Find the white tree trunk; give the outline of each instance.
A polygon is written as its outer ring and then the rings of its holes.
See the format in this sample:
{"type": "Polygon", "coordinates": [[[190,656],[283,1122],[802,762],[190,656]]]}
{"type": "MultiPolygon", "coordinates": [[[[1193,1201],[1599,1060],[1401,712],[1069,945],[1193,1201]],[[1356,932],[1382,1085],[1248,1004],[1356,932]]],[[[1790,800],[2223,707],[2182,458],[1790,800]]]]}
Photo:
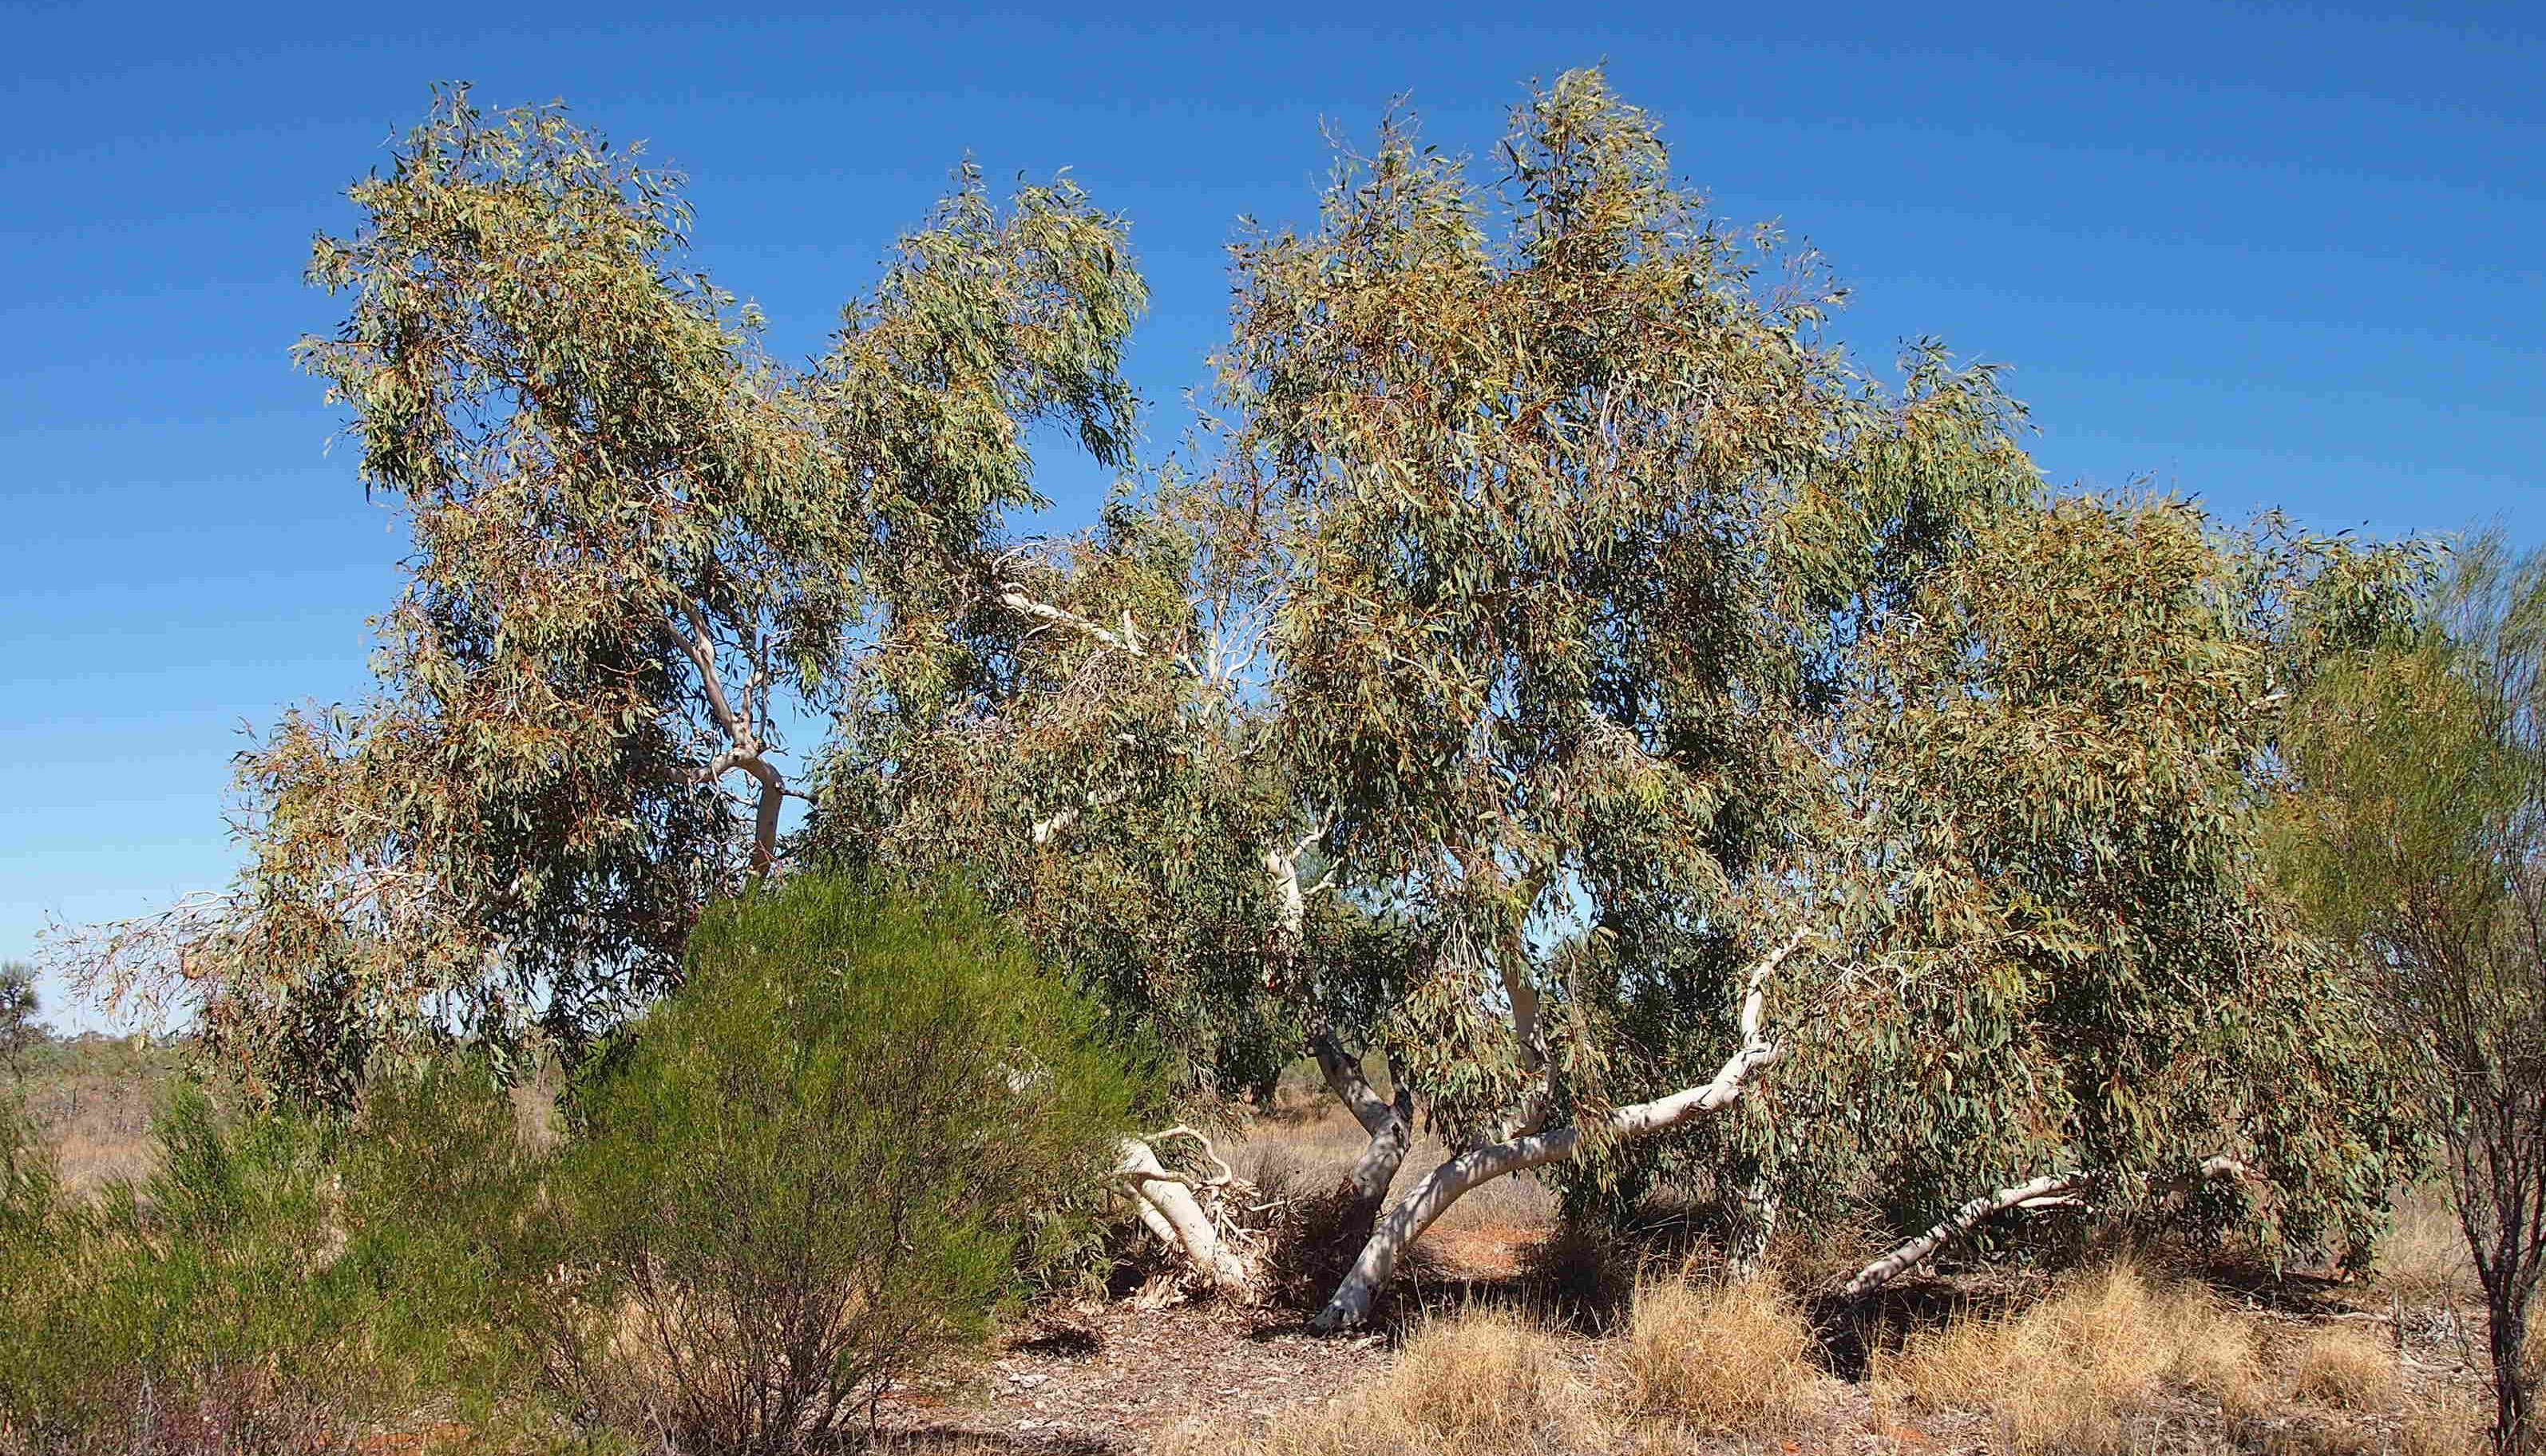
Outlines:
{"type": "Polygon", "coordinates": [[[1331,1033],[1322,1032],[1312,1038],[1312,1048],[1330,1089],[1351,1112],[1369,1139],[1365,1149],[1344,1178],[1344,1188],[1357,1203],[1367,1203],[1373,1211],[1385,1200],[1412,1141],[1413,1104],[1410,1089],[1399,1083],[1393,1099],[1383,1099],[1364,1075],[1360,1065],[1331,1033]]]}
{"type": "Polygon", "coordinates": [[[1131,1189],[1138,1214],[1146,1226],[1221,1289],[1244,1288],[1250,1278],[1245,1263],[1223,1242],[1186,1180],[1165,1171],[1148,1143],[1128,1137],[1121,1141],[1118,1173],[1131,1189]]]}
{"type": "Polygon", "coordinates": [[[1746,1277],[1764,1266],[1781,1220],[1781,1200],[1771,1179],[1763,1172],[1741,1191],[1743,1222],[1738,1234],[1730,1261],[1733,1271],[1739,1276],[1746,1277]]]}
{"type": "MultiPolygon", "coordinates": [[[[1312,1322],[1312,1328],[1326,1331],[1364,1323],[1405,1249],[1455,1201],[1477,1186],[1506,1174],[1572,1158],[1580,1152],[1584,1131],[1578,1126],[1538,1133],[1471,1150],[1433,1168],[1384,1217],[1327,1304],[1312,1322]]],[[[1711,1081],[1658,1099],[1614,1110],[1607,1131],[1620,1138],[1649,1135],[1729,1105],[1740,1096],[1750,1075],[1774,1063],[1778,1048],[1758,1035],[1765,978],[1806,938],[1801,932],[1763,959],[1751,972],[1740,1020],[1745,1045],[1729,1059],[1711,1081]]]]}
{"type": "Polygon", "coordinates": [[[1858,1272],[1840,1290],[1844,1298],[1860,1299],[1928,1259],[1948,1242],[1959,1238],[1989,1216],[2012,1208],[2052,1206],[2075,1201],[2074,1194],[2088,1181],[2089,1175],[2081,1170],[2045,1176],[1974,1198],[1919,1235],[1899,1245],[1858,1272]]]}

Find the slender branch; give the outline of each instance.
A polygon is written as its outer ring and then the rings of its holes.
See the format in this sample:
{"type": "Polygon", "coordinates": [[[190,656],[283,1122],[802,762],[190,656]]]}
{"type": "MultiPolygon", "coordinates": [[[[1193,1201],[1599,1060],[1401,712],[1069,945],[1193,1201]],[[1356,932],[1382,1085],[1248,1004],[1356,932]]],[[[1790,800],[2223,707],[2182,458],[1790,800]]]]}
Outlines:
{"type": "Polygon", "coordinates": [[[760,746],[746,722],[731,706],[719,670],[717,647],[704,612],[696,602],[685,598],[680,604],[691,629],[691,637],[681,642],[684,649],[701,671],[704,688],[712,713],[740,754],[757,754],[760,746]]]}
{"type": "MultiPolygon", "coordinates": [[[[2084,1192],[2097,1177],[2091,1170],[2076,1170],[2044,1176],[1973,1198],[1916,1237],[1908,1240],[1861,1269],[1839,1291],[1850,1300],[1863,1298],[1924,1262],[1991,1216],[2009,1210],[2034,1210],[2082,1205],[2084,1192]]],[[[2246,1163],[2225,1154],[2206,1158],[2192,1175],[2177,1181],[2184,1186],[2215,1179],[2248,1177],[2249,1173],[2246,1163]]]]}
{"type": "Polygon", "coordinates": [[[1120,630],[1108,629],[1081,615],[1026,596],[1019,583],[1005,583],[997,599],[1012,611],[1051,625],[1065,627],[1135,657],[1146,656],[1145,645],[1128,610],[1124,611],[1120,630]]]}
{"type": "Polygon", "coordinates": [[[1360,1064],[1344,1048],[1331,1030],[1318,1032],[1311,1038],[1311,1049],[1326,1081],[1368,1135],[1377,1136],[1389,1128],[1399,1112],[1388,1100],[1381,1097],[1362,1071],[1360,1064]]]}
{"type": "Polygon", "coordinates": [[[1985,1219],[2000,1211],[2036,1205],[2041,1200],[2067,1200],[2073,1192],[2085,1186],[2091,1175],[2081,1170],[2047,1175],[1970,1199],[1923,1233],[1900,1244],[1859,1271],[1840,1290],[1844,1298],[1860,1300],[1911,1268],[1921,1264],[1951,1241],[1958,1240],[1985,1219]]]}

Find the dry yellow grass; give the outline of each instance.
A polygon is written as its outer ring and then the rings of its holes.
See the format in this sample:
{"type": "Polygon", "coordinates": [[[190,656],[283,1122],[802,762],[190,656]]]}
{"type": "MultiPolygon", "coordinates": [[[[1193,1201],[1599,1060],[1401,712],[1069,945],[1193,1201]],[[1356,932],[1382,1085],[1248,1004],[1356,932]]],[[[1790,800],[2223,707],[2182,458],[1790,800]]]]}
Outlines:
{"type": "Polygon", "coordinates": [[[2310,1330],[2297,1344],[2290,1357],[2291,1392],[2296,1397],[2336,1410],[2354,1412],[2393,1409],[2402,1394],[2395,1352],[2383,1341],[2348,1326],[2331,1326],[2310,1330]]]}
{"type": "Polygon", "coordinates": [[[2409,1411],[2399,1432],[2400,1456],[2474,1456],[2492,1449],[2489,1433],[2491,1413],[2462,1392],[2449,1392],[2409,1411]]]}
{"type": "Polygon", "coordinates": [[[1808,1410],[1812,1397],[1827,1379],[1808,1358],[1810,1332],[1803,1315],[1779,1283],[1763,1276],[1737,1280],[1685,1278],[1644,1282],[1637,1290],[1629,1323],[1610,1353],[1620,1375],[1620,1400],[1630,1418],[1739,1431],[1786,1421],[1808,1410]]]}
{"type": "Polygon", "coordinates": [[[2155,1283],[2127,1261],[2117,1261],[2075,1278],[2043,1302],[2009,1318],[1962,1320],[1912,1335],[1900,1352],[1879,1362],[1878,1380],[1923,1410],[1986,1410],[1994,1415],[2014,1449],[2029,1452],[2117,1452],[2132,1446],[2136,1431],[2169,1384],[2201,1391],[2233,1413],[2259,1407],[2252,1337],[2241,1321],[2198,1288],[2155,1283]]]}
{"type": "MultiPolygon", "coordinates": [[[[1262,1187],[1316,1191],[1335,1186],[1367,1147],[1367,1136],[1351,1116],[1320,1088],[1302,1098],[1281,1115],[1260,1117],[1246,1126],[1243,1135],[1222,1149],[1240,1174],[1262,1187]]],[[[1495,1178],[1451,1205],[1434,1227],[1447,1232],[1490,1228],[1552,1228],[1556,1221],[1558,1201],[1553,1189],[1533,1176],[1495,1178]]],[[[1400,1194],[1413,1180],[1451,1156],[1450,1148],[1428,1135],[1416,1139],[1402,1164],[1397,1189],[1400,1194]]]]}
{"type": "Polygon", "coordinates": [[[2392,1225],[2380,1243],[2376,1274],[2381,1285],[2407,1304],[2438,1304],[2482,1297],[2461,1228],[2444,1190],[2425,1188],[2401,1189],[2394,1200],[2392,1225]]]}
{"type": "Polygon", "coordinates": [[[156,1144],[146,1135],[100,1137],[75,1129],[58,1137],[54,1147],[59,1173],[66,1188],[76,1194],[92,1193],[112,1183],[146,1179],[155,1169],[159,1158],[156,1144]]]}
{"type": "Polygon", "coordinates": [[[1478,1309],[1434,1321],[1406,1342],[1386,1370],[1326,1405],[1287,1413],[1262,1434],[1232,1441],[1225,1427],[1195,1426],[1157,1448],[1171,1456],[1576,1456],[1696,1451],[1844,1450],[1884,1441],[1923,1450],[1935,1439],[1915,1429],[1968,1431],[1977,1415],[1990,1451],[2092,1455],[2246,1448],[2324,1456],[2471,1456],[2483,1448],[2483,1415],[2463,1385],[2408,1392],[2390,1348],[2354,1324],[2319,1325],[2276,1336],[2273,1318],[2233,1308],[2204,1286],[2158,1277],[2124,1258],[2069,1277],[2034,1305],[2005,1315],[1964,1317],[1912,1333],[1899,1352],[1875,1358],[1867,1390],[1851,1391],[1812,1363],[1809,1327],[1778,1282],[1681,1276],[1640,1282],[1626,1319],[1607,1336],[1569,1335],[1505,1309],[1478,1309]]]}
{"type": "MultiPolygon", "coordinates": [[[[1244,1449],[1254,1456],[1393,1456],[1412,1452],[1495,1453],[1499,1456],[1601,1450],[1615,1444],[1590,1385],[1571,1369],[1557,1338],[1546,1328],[1509,1311],[1482,1309],[1443,1319],[1424,1327],[1405,1342],[1386,1374],[1319,1409],[1282,1420],[1244,1449]]],[[[1227,1456],[1231,1448],[1224,1432],[1186,1430],[1162,1444],[1169,1456],[1227,1456]]]]}

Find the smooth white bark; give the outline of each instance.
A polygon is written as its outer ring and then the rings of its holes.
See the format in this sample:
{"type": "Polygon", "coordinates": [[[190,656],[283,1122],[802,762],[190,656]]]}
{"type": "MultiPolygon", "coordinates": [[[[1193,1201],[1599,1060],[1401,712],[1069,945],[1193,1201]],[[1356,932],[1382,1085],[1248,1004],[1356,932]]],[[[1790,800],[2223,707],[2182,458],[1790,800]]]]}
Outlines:
{"type": "Polygon", "coordinates": [[[760,648],[754,642],[743,644],[753,661],[753,671],[742,687],[740,709],[736,708],[721,677],[717,643],[705,613],[696,603],[684,600],[682,606],[691,631],[685,639],[676,631],[671,634],[698,668],[711,713],[730,743],[700,770],[700,782],[713,783],[734,768],[742,769],[758,782],[752,854],[753,872],[765,875],[774,866],[781,809],[788,791],[784,776],[765,756],[766,748],[757,724],[764,704],[755,697],[767,686],[769,675],[760,648]]]}
{"type": "MultiPolygon", "coordinates": [[[[1363,1323],[1405,1249],[1452,1204],[1477,1186],[1507,1174],[1572,1158],[1580,1153],[1585,1129],[1570,1126],[1469,1150],[1432,1169],[1384,1217],[1329,1301],[1312,1323],[1313,1329],[1329,1330],[1363,1323]]],[[[1779,1048],[1759,1034],[1766,979],[1807,937],[1801,931],[1757,963],[1750,975],[1740,1023],[1744,1045],[1728,1059],[1711,1081],[1650,1101],[1614,1109],[1605,1129],[1615,1137],[1636,1137],[1657,1132],[1730,1105],[1739,1097],[1751,1076],[1775,1063],[1779,1048]]]]}
{"type": "Polygon", "coordinates": [[[1933,1226],[1865,1266],[1842,1287],[1841,1294],[1848,1299],[1862,1298],[1929,1258],[1948,1242],[1963,1236],[1983,1220],[1998,1212],[2014,1208],[2048,1206],[2073,1200],[2073,1196],[2091,1176],[2081,1170],[2048,1175],[1971,1199],[1933,1226]]]}
{"type": "Polygon", "coordinates": [[[1019,614],[1050,625],[1064,627],[1083,634],[1105,645],[1118,648],[1135,657],[1146,655],[1146,645],[1128,611],[1123,613],[1119,628],[1109,629],[1079,614],[1027,597],[1016,584],[1010,583],[1002,590],[999,599],[1002,605],[1019,614]]]}
{"type": "Polygon", "coordinates": [[[1222,1289],[1241,1288],[1249,1281],[1245,1263],[1226,1245],[1186,1180],[1166,1171],[1147,1142],[1127,1136],[1119,1146],[1118,1175],[1130,1186],[1141,1221],[1194,1267],[1222,1289]]]}
{"type": "MultiPolygon", "coordinates": [[[[1860,1299],[1921,1264],[1989,1217],[2007,1210],[2051,1208],[2078,1204],[2095,1176],[2089,1171],[2079,1170],[2048,1175],[1974,1198],[1919,1235],[1900,1244],[1859,1271],[1840,1289],[1843,1298],[1860,1299]]],[[[2164,1185],[2180,1190],[2205,1180],[2248,1177],[2247,1165],[2232,1156],[2218,1154],[2202,1161],[2194,1175],[2164,1185]]]]}
{"type": "Polygon", "coordinates": [[[1362,1071],[1360,1065],[1331,1033],[1322,1032],[1312,1038],[1312,1050],[1331,1090],[1353,1114],[1369,1141],[1343,1181],[1345,1190],[1372,1209],[1386,1196],[1410,1147],[1414,1108],[1410,1089],[1400,1082],[1393,1099],[1381,1097],[1362,1071]]]}

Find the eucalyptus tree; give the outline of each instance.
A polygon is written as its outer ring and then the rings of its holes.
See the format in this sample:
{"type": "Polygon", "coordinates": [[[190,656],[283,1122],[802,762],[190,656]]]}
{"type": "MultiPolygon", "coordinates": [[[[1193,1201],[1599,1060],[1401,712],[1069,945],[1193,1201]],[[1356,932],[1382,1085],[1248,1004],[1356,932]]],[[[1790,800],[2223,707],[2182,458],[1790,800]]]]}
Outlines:
{"type": "Polygon", "coordinates": [[[1176,1084],[1204,1096],[1264,1089],[1301,1044],[1297,1025],[1265,981],[1288,925],[1266,880],[1263,851],[1293,817],[1271,761],[1246,657],[1259,654],[1261,614],[1231,594],[1259,584],[1217,565],[1244,549],[1235,523],[1200,492],[1171,485],[1138,500],[1118,499],[1096,527],[1069,540],[1018,543],[988,558],[969,586],[971,597],[922,653],[912,650],[844,707],[820,772],[820,804],[802,836],[806,854],[860,869],[961,870],[1025,929],[1043,956],[1100,994],[1119,1030],[1178,1062],[1176,1084]]]}
{"type": "Polygon", "coordinates": [[[1364,1010],[1355,1032],[1384,1046],[1454,1149],[1383,1220],[1322,1321],[1359,1320],[1405,1245],[1447,1204],[1484,1179],[1554,1161],[1604,1162],[1623,1142],[1727,1106],[1776,1055],[1759,1016],[1772,977],[1808,927],[1767,902],[1827,787],[1826,736],[1846,646],[1988,515],[2030,497],[2036,477],[2010,439],[2015,412],[1987,372],[1952,372],[1932,350],[1915,359],[1906,389],[1886,395],[1818,335],[1837,293],[1811,262],[1719,226],[1673,179],[1653,122],[1578,72],[1520,107],[1490,186],[1393,120],[1372,156],[1345,158],[1314,231],[1254,237],[1236,249],[1237,303],[1223,379],[1239,471],[1285,502],[1293,569],[1277,619],[1279,730],[1294,782],[1347,890],[1388,903],[1432,953],[1392,965],[1385,985],[1340,985],[1313,973],[1299,990],[1314,1006],[1364,1010]],[[1705,958],[1723,1066],[1673,1089],[1614,1077],[1621,1047],[1601,986],[1705,958]]]}
{"type": "Polygon", "coordinates": [[[2514,557],[2495,535],[2461,553],[2429,617],[2338,661],[2301,696],[2287,749],[2301,791],[2288,801],[2277,860],[2287,880],[2333,933],[2356,949],[2395,1043],[2411,1052],[2397,1088],[2399,1102],[2428,1110],[2439,1136],[2453,1203],[2488,1304],[2498,1448],[2530,1451],[2543,1441],[2529,1327],[2546,1267],[2546,556],[2514,557]]]}
{"type": "MultiPolygon", "coordinates": [[[[1300,885],[1299,813],[1272,741],[1262,679],[1270,612],[1282,589],[1278,543],[1261,513],[1218,479],[1189,480],[1169,472],[1144,492],[1119,495],[1093,529],[1065,540],[1021,542],[987,558],[940,635],[896,659],[842,711],[801,845],[808,857],[865,871],[962,873],[1024,930],[1043,958],[1100,995],[1116,1031],[1170,1060],[1173,1086],[1205,1105],[1249,1090],[1262,1101],[1308,1030],[1285,980],[1307,958],[1346,963],[1392,953],[1386,929],[1300,885]]],[[[1254,1273],[1231,1217],[1215,1222],[1194,1194],[1215,1195],[1160,1164],[1158,1140],[1126,1139],[1122,1174],[1144,1217],[1196,1270],[1225,1287],[1249,1285],[1254,1273]]],[[[1407,1138],[1413,1112],[1403,1092],[1383,1106],[1407,1138]]]]}
{"type": "Polygon", "coordinates": [[[2389,1187],[2416,1164],[2419,1136],[2396,1098],[2399,1059],[2339,950],[2317,938],[2263,873],[2283,778],[2280,753],[2288,703],[2330,659],[2414,611],[2428,558],[2422,551],[2299,537],[2279,525],[2224,532],[2189,502],[2067,499],[1993,523],[1867,646],[1868,673],[1844,715],[1831,926],[1845,947],[1808,1050],[1782,1072],[1771,1098],[1793,1131],[1776,1142],[1807,1187],[1867,1178],[1897,1220],[1927,1229],[1858,1275],[1849,1292],[1866,1293],[1994,1211],[2091,1199],[2105,1217],[2242,1238],[2274,1254],[2324,1248],[2356,1263],[2371,1251],[2389,1187]]]}
{"type": "Polygon", "coordinates": [[[1144,296],[1122,225],[1065,183],[1026,187],[998,208],[970,167],[924,227],[903,238],[871,297],[850,302],[822,358],[793,370],[765,354],[757,311],[680,264],[692,217],[677,177],[616,150],[553,108],[485,115],[455,89],[352,196],[360,226],[314,243],[309,280],[351,303],[337,331],[302,343],[300,357],[348,409],[367,493],[386,496],[413,534],[404,592],[379,621],[378,694],[357,709],[296,710],[238,761],[249,863],[232,892],[76,946],[106,989],[120,994],[176,965],[205,988],[211,1024],[267,1073],[333,1055],[343,1065],[439,1017],[500,1027],[534,1015],[563,1039],[634,1006],[677,975],[679,949],[702,902],[774,865],[785,797],[806,791],[782,728],[834,707],[873,661],[940,630],[951,582],[1008,508],[1039,505],[1026,439],[1033,421],[1062,421],[1100,462],[1127,459],[1134,402],[1118,368],[1144,296]]]}
{"type": "Polygon", "coordinates": [[[1343,158],[1315,228],[1242,240],[1220,403],[1230,421],[1206,475],[1118,500],[1096,532],[1003,557],[898,682],[849,715],[810,836],[832,854],[975,866],[1047,946],[1225,1078],[1283,1029],[1302,1036],[1371,1140],[1341,1188],[1341,1231],[1361,1251],[1319,1321],[1361,1320],[1406,1245],[1449,1204],[1487,1178],[1550,1165],[1577,1202],[1615,1201],[1654,1177],[1705,1178],[1811,1216],[1873,1196],[1915,1237],[1857,1282],[1881,1283],[1998,1207],[2092,1197],[2122,1213],[2354,1246],[2407,1139],[2376,1093],[2385,1064],[2335,967],[2253,880],[2279,705],[2328,642],[2412,594],[2390,555],[2219,529],[2179,502],[2047,502],[1994,376],[1922,345],[1886,390],[1819,335],[1837,295],[1811,261],[1722,227],[1672,182],[1653,122],[1577,72],[1522,106],[1488,186],[1392,119],[1373,156],[1343,158]],[[1420,1098],[1453,1153],[1388,1209],[1420,1098]],[[1396,1073],[1386,1098],[1361,1073],[1374,1053],[1396,1073]]]}
{"type": "Polygon", "coordinates": [[[1674,182],[1653,121],[1575,72],[1522,106],[1489,186],[1392,121],[1373,155],[1344,159],[1315,227],[1241,243],[1222,398],[1238,427],[1226,473],[1277,507],[1287,571],[1274,619],[1273,738],[1341,891],[1404,923],[1422,954],[1307,968],[1289,986],[1307,1020],[1383,1047],[1452,1150],[1381,1218],[1318,1324],[1360,1321],[1405,1247],[1450,1203],[1486,1179],[1550,1164],[1578,1190],[1615,1189],[1657,1147],[1703,1157],[1765,1206],[1882,1193],[1911,1227],[2003,1179],[2026,1201],[2078,1195],[2297,1239],[2360,1235],[2403,1135],[2376,1111],[2378,1050],[2325,956],[2257,886],[2254,825],[2277,705],[2271,669],[2309,650],[2295,605],[2335,579],[2385,591],[2381,570],[2279,570],[2179,506],[2047,502],[1996,379],[1922,345],[1887,390],[1821,336],[1837,293],[1810,260],[1726,230],[1674,182]],[[2025,1194],[2014,1169],[2062,1179],[2025,1194]]]}

